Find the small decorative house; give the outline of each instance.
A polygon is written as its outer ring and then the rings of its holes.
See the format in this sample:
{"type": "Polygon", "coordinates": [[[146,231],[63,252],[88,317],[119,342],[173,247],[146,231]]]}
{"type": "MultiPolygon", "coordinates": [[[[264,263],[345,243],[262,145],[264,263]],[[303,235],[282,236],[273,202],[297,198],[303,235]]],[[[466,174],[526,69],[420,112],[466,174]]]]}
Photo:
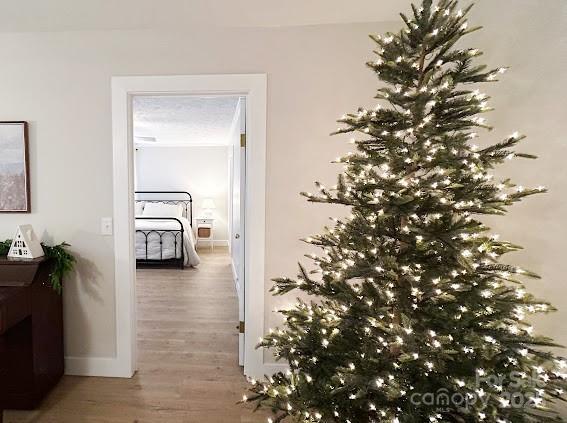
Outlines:
{"type": "Polygon", "coordinates": [[[8,255],[11,258],[31,259],[44,256],[44,250],[31,225],[20,225],[18,227],[10,248],[8,255]]]}

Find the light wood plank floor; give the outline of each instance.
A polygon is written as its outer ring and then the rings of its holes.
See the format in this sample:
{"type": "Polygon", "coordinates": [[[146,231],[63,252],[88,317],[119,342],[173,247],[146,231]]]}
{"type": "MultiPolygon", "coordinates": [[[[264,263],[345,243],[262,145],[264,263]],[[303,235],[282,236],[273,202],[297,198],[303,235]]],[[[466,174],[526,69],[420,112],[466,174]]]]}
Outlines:
{"type": "Polygon", "coordinates": [[[215,252],[199,251],[203,263],[196,269],[146,269],[137,271],[139,371],[133,379],[90,378],[65,376],[36,412],[5,411],[4,423],[33,423],[37,422],[62,423],[116,423],[200,423],[265,422],[266,418],[236,404],[245,392],[246,384],[238,363],[238,316],[237,301],[227,251],[217,248],[215,252]]]}

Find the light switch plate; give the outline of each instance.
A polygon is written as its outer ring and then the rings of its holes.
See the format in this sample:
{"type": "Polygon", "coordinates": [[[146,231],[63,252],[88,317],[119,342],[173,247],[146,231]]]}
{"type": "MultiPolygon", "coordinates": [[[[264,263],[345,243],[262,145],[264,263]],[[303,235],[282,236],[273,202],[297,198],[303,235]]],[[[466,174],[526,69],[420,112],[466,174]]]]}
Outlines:
{"type": "Polygon", "coordinates": [[[110,217],[104,217],[102,218],[101,219],[101,235],[112,235],[113,233],[113,219],[110,217]]]}

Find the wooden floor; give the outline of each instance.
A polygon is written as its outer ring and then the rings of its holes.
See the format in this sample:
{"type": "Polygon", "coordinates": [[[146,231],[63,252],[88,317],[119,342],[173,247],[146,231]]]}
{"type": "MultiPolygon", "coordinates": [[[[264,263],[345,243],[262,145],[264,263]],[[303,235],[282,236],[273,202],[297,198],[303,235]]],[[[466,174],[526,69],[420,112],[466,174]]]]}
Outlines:
{"type": "Polygon", "coordinates": [[[4,423],[40,422],[69,423],[95,422],[138,423],[204,423],[265,422],[265,418],[237,404],[247,387],[238,362],[238,306],[227,251],[217,249],[215,253],[200,251],[202,262],[198,269],[146,269],[137,271],[139,371],[133,379],[90,378],[66,376],[43,403],[40,409],[32,412],[5,411],[4,423]]]}

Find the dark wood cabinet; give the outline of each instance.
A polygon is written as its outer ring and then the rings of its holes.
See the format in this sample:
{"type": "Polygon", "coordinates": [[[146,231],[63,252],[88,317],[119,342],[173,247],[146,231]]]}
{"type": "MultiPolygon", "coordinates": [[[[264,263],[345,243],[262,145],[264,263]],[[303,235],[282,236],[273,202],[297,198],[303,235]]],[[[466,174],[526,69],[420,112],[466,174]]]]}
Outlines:
{"type": "Polygon", "coordinates": [[[53,264],[51,260],[43,258],[26,261],[14,261],[0,256],[0,409],[31,409],[36,407],[53,386],[59,381],[64,372],[62,298],[49,285],[48,280],[53,264]]]}

